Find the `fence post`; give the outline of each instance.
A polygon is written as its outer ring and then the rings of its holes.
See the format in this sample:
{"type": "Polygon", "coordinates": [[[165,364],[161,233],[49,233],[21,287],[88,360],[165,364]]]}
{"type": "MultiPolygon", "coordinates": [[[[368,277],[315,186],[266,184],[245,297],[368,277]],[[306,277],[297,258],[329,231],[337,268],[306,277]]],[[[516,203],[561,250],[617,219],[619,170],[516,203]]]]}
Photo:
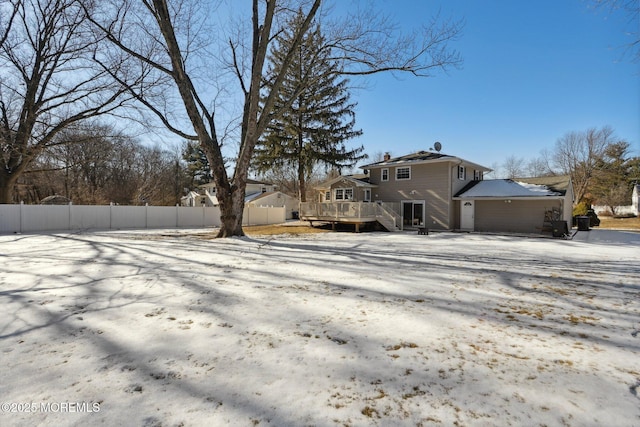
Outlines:
{"type": "Polygon", "coordinates": [[[70,201],[68,205],[69,206],[68,217],[68,229],[71,230],[72,230],[72,201],[70,201]]]}
{"type": "Polygon", "coordinates": [[[179,204],[176,204],[176,229],[179,228],[179,204]]]}
{"type": "Polygon", "coordinates": [[[19,215],[20,219],[19,224],[19,232],[22,233],[23,231],[23,209],[24,201],[21,201],[20,204],[20,210],[19,215]]]}
{"type": "Polygon", "coordinates": [[[145,203],[145,229],[148,229],[148,203],[145,203]]]}
{"type": "Polygon", "coordinates": [[[111,230],[113,229],[112,222],[112,214],[113,202],[110,202],[109,207],[109,230],[111,230]]]}

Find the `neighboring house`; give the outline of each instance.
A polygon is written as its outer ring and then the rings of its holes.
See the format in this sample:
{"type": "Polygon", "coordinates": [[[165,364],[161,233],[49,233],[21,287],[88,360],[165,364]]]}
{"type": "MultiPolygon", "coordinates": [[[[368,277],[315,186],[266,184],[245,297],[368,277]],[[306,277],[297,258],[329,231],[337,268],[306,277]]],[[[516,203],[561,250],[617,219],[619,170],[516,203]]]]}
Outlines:
{"type": "MultiPolygon", "coordinates": [[[[190,191],[188,194],[181,198],[181,206],[218,206],[219,204],[216,195],[216,190],[215,183],[211,182],[199,186],[197,191],[190,191]]],[[[276,187],[274,184],[248,179],[247,182],[245,196],[245,203],[253,197],[253,196],[268,192],[272,192],[276,191],[276,187]]]]}
{"type": "Polygon", "coordinates": [[[389,230],[409,228],[425,228],[439,230],[499,231],[542,232],[547,225],[547,220],[564,219],[571,223],[573,193],[568,177],[540,178],[527,179],[526,184],[505,180],[482,180],[491,169],[458,157],[430,151],[421,151],[392,159],[387,153],[382,161],[363,166],[366,174],[334,178],[315,188],[318,192],[317,201],[301,204],[301,219],[312,221],[344,222],[358,224],[377,221],[389,230]],[[388,219],[391,210],[394,216],[393,220],[388,219]]]}
{"type": "Polygon", "coordinates": [[[286,207],[286,219],[293,219],[299,208],[299,200],[279,191],[268,191],[270,192],[258,193],[254,193],[245,198],[245,203],[247,206],[268,207],[286,207]]]}

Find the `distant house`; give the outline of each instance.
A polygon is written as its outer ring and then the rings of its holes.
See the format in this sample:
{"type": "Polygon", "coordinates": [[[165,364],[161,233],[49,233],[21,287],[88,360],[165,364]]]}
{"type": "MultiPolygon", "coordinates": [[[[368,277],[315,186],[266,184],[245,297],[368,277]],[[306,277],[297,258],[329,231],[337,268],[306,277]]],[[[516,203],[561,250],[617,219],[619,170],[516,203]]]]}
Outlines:
{"type": "MultiPolygon", "coordinates": [[[[216,194],[216,188],[215,183],[210,182],[205,184],[200,185],[197,190],[188,192],[188,194],[181,198],[181,206],[218,206],[219,204],[216,194]]],[[[245,202],[254,195],[276,191],[276,185],[251,179],[248,179],[245,194],[245,202]]]]}
{"type": "Polygon", "coordinates": [[[294,213],[297,213],[299,208],[299,203],[298,199],[288,195],[279,191],[270,191],[262,193],[254,193],[245,198],[245,203],[247,206],[266,207],[286,207],[286,219],[294,219],[294,213]]]}
{"type": "MultiPolygon", "coordinates": [[[[298,211],[298,200],[284,193],[277,191],[275,184],[249,179],[248,178],[245,195],[245,205],[251,205],[261,207],[286,207],[287,219],[291,219],[294,212],[298,211]]],[[[191,191],[181,199],[181,206],[218,206],[219,204],[216,194],[216,188],[214,183],[210,182],[199,186],[197,191],[191,191]]]]}
{"type": "Polygon", "coordinates": [[[363,166],[366,174],[337,177],[316,187],[316,201],[301,204],[301,220],[339,222],[358,224],[377,221],[390,231],[411,228],[424,228],[441,230],[543,232],[549,220],[560,218],[571,222],[573,192],[568,177],[534,178],[519,181],[501,180],[484,180],[484,175],[492,169],[461,158],[437,152],[422,151],[395,158],[386,155],[382,161],[363,166]]]}

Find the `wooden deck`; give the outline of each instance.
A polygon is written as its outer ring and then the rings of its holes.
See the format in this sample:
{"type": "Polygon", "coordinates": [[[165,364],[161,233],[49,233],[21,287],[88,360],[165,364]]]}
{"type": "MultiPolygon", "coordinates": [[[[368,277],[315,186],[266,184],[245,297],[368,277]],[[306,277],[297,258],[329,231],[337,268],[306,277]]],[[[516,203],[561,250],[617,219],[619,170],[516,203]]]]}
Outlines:
{"type": "Polygon", "coordinates": [[[301,203],[300,212],[300,219],[306,221],[318,221],[331,223],[335,229],[335,223],[354,224],[358,233],[361,224],[373,223],[377,222],[390,231],[398,231],[402,229],[402,224],[401,217],[388,205],[380,203],[352,202],[331,202],[321,203],[307,202],[301,203]]]}

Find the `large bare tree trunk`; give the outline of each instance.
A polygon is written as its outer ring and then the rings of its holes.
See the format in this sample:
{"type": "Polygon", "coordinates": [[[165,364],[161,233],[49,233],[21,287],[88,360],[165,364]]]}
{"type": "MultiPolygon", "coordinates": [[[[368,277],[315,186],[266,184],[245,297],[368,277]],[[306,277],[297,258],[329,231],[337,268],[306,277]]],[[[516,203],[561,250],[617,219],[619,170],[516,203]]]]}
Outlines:
{"type": "Polygon", "coordinates": [[[14,177],[4,172],[0,172],[0,204],[9,204],[13,203],[13,189],[17,180],[17,177],[14,177]]]}

